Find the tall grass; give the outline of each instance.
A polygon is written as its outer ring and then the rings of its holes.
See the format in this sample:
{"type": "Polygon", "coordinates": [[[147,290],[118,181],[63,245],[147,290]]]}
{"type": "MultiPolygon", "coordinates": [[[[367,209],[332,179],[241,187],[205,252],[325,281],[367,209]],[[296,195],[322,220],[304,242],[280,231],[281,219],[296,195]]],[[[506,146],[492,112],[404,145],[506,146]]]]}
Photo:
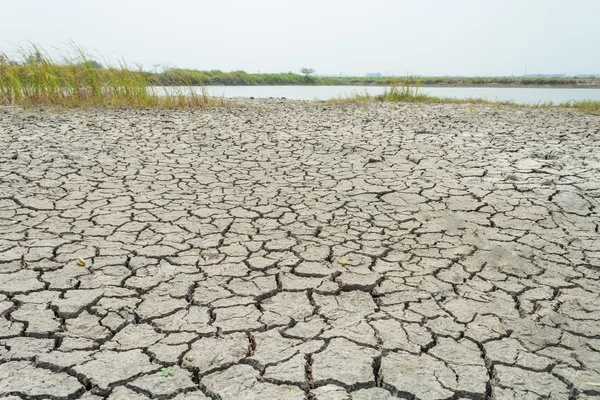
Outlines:
{"type": "Polygon", "coordinates": [[[577,101],[562,103],[558,105],[558,107],[567,108],[573,108],[587,113],[592,114],[600,115],[600,101],[588,100],[584,100],[580,101],[577,101]]]}
{"type": "Polygon", "coordinates": [[[386,88],[384,93],[378,99],[401,102],[422,102],[427,100],[428,96],[419,92],[420,79],[407,76],[403,81],[395,80],[391,82],[389,88],[386,88]]]}
{"type": "Polygon", "coordinates": [[[69,55],[56,61],[36,45],[31,47],[18,49],[16,59],[11,59],[5,54],[0,53],[0,104],[29,106],[38,105],[66,107],[89,107],[168,108],[178,108],[187,107],[200,108],[222,103],[222,99],[218,100],[210,98],[204,88],[199,95],[190,88],[179,88],[168,91],[165,95],[161,95],[149,87],[147,75],[130,69],[125,62],[103,68],[99,68],[83,50],[75,48],[69,55]]]}

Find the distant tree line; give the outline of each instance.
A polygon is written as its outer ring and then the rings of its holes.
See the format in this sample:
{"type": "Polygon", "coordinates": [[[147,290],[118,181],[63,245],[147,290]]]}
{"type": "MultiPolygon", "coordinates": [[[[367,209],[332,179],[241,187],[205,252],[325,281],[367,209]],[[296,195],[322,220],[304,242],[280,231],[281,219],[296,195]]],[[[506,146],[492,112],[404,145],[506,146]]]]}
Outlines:
{"type": "MultiPolygon", "coordinates": [[[[300,74],[292,72],[280,73],[248,73],[240,70],[228,72],[217,70],[202,71],[198,70],[172,68],[162,72],[144,72],[150,84],[163,86],[202,85],[221,85],[225,86],[246,85],[361,85],[369,86],[374,85],[387,86],[394,82],[407,77],[322,77],[314,75],[314,70],[306,68],[300,69],[300,74]]],[[[486,78],[423,77],[418,78],[420,85],[452,85],[456,86],[467,85],[504,84],[509,85],[553,85],[600,84],[600,79],[588,78],[486,78]]]]}

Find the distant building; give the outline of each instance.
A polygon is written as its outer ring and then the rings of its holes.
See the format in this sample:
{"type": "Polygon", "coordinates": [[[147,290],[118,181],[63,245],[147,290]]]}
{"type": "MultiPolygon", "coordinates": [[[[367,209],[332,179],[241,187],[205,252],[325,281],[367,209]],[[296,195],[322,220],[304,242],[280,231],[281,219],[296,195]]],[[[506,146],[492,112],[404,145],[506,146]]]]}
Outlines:
{"type": "Polygon", "coordinates": [[[376,78],[384,76],[379,72],[375,72],[377,73],[367,73],[366,76],[368,78],[376,78]]]}
{"type": "Polygon", "coordinates": [[[524,74],[523,77],[528,78],[561,78],[567,76],[564,74],[524,74]]]}

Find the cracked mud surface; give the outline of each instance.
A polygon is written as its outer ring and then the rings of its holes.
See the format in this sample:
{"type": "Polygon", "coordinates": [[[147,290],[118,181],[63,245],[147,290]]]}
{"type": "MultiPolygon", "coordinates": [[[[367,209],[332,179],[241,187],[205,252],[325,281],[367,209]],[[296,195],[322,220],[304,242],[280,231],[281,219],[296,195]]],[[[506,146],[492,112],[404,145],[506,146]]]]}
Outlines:
{"type": "Polygon", "coordinates": [[[581,383],[600,380],[600,144],[600,117],[532,109],[495,109],[458,105],[338,106],[266,100],[250,102],[243,108],[196,111],[87,111],[59,113],[0,108],[0,399],[320,399],[599,399],[599,388],[581,383]]]}

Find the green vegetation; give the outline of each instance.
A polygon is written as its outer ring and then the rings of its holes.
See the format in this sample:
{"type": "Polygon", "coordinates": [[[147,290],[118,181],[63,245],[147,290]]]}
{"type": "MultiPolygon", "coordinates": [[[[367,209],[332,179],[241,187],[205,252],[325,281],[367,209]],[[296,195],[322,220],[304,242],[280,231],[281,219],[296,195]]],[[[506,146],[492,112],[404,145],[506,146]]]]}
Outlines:
{"type": "Polygon", "coordinates": [[[124,62],[116,66],[105,67],[89,58],[83,51],[76,49],[74,55],[55,62],[38,48],[34,46],[28,49],[20,49],[20,56],[18,60],[11,60],[5,55],[0,55],[0,104],[8,105],[12,104],[25,106],[40,105],[64,107],[98,106],[102,107],[163,108],[178,108],[187,107],[200,108],[219,104],[219,100],[211,99],[204,89],[199,95],[190,88],[171,88],[166,95],[160,95],[150,88],[146,74],[129,69],[124,62]]]}
{"type": "MultiPolygon", "coordinates": [[[[0,104],[29,106],[38,105],[65,107],[84,107],[88,106],[144,108],[200,108],[224,105],[223,98],[217,99],[209,96],[203,85],[317,85],[380,84],[389,86],[381,96],[373,96],[355,91],[350,95],[331,100],[333,102],[350,102],[363,103],[379,100],[398,102],[463,103],[521,106],[512,102],[491,102],[480,99],[458,99],[433,97],[419,92],[419,85],[428,85],[434,82],[446,82],[444,78],[417,78],[407,77],[402,80],[390,78],[325,78],[313,76],[314,70],[304,67],[300,71],[303,75],[291,73],[279,74],[250,74],[240,71],[226,73],[217,70],[205,71],[173,69],[155,73],[130,69],[124,61],[115,66],[93,60],[83,50],[75,49],[72,55],[55,62],[37,47],[33,46],[27,49],[20,49],[18,59],[10,59],[7,55],[0,53],[0,104]],[[160,96],[157,89],[152,86],[169,86],[160,96]],[[201,86],[200,92],[195,91],[193,86],[201,86]]],[[[585,82],[600,82],[594,78],[571,79],[545,78],[538,79],[486,78],[448,78],[447,82],[458,84],[499,82],[529,84],[569,84],[585,82]]],[[[556,107],[577,109],[589,113],[600,114],[600,101],[589,100],[557,104],[547,103],[539,104],[534,107],[556,107]]]]}
{"type": "Polygon", "coordinates": [[[304,75],[305,82],[309,84],[314,80],[314,77],[310,76],[313,75],[315,72],[315,70],[311,68],[301,68],[300,71],[301,74],[304,75]]]}
{"type": "Polygon", "coordinates": [[[486,100],[473,98],[467,99],[462,99],[435,97],[419,92],[421,79],[408,76],[399,81],[398,79],[391,81],[389,87],[386,88],[383,94],[375,96],[366,92],[353,91],[350,95],[342,96],[329,100],[329,102],[336,103],[367,103],[375,101],[405,102],[412,103],[461,103],[478,104],[487,103],[499,105],[513,105],[516,103],[510,102],[490,102],[486,100]]]}
{"type": "MultiPolygon", "coordinates": [[[[355,91],[349,95],[336,98],[329,100],[330,103],[355,103],[364,104],[376,101],[405,102],[412,103],[439,103],[476,104],[483,104],[495,106],[529,107],[544,108],[561,108],[574,109],[591,114],[600,115],[600,101],[589,100],[568,102],[557,104],[551,102],[541,103],[532,106],[518,103],[511,101],[491,101],[475,98],[463,99],[434,97],[419,92],[419,87],[421,80],[413,77],[407,77],[402,80],[392,81],[390,85],[383,94],[376,96],[355,91]]],[[[473,109],[469,111],[473,114],[473,109]]]]}
{"type": "MultiPolygon", "coordinates": [[[[582,101],[578,101],[558,104],[557,107],[569,108],[573,108],[587,113],[600,115],[600,101],[584,100],[582,101]]],[[[549,105],[552,106],[554,105],[549,105]]]]}
{"type": "Polygon", "coordinates": [[[315,73],[315,70],[310,68],[305,68],[305,67],[300,69],[300,73],[306,77],[307,77],[315,73]]]}
{"type": "Polygon", "coordinates": [[[293,73],[251,74],[241,71],[223,72],[219,70],[202,71],[185,69],[172,69],[161,73],[141,72],[147,79],[149,84],[157,86],[175,86],[192,85],[196,86],[209,85],[222,85],[226,86],[247,85],[251,86],[260,85],[304,85],[308,84],[312,85],[321,84],[318,77],[312,77],[308,80],[302,75],[293,73]]]}
{"type": "MultiPolygon", "coordinates": [[[[305,85],[348,86],[388,86],[399,79],[392,77],[376,77],[372,78],[360,77],[321,77],[313,75],[314,70],[304,68],[300,70],[301,74],[290,72],[284,73],[256,74],[239,71],[225,72],[218,70],[205,71],[185,69],[173,69],[160,73],[143,72],[151,85],[164,86],[181,86],[188,83],[194,85],[221,85],[225,86],[246,85],[250,86],[257,85],[305,85]],[[306,75],[307,70],[312,72],[306,75]]],[[[600,78],[481,78],[475,77],[465,78],[443,77],[421,77],[420,81],[422,86],[474,86],[495,85],[520,86],[524,85],[535,86],[580,86],[584,87],[593,86],[600,87],[600,78]]]]}
{"type": "Polygon", "coordinates": [[[390,87],[386,89],[381,97],[386,100],[400,102],[422,102],[427,100],[428,96],[419,92],[419,88],[420,80],[410,77],[406,77],[402,82],[394,81],[390,83],[390,87]]]}

